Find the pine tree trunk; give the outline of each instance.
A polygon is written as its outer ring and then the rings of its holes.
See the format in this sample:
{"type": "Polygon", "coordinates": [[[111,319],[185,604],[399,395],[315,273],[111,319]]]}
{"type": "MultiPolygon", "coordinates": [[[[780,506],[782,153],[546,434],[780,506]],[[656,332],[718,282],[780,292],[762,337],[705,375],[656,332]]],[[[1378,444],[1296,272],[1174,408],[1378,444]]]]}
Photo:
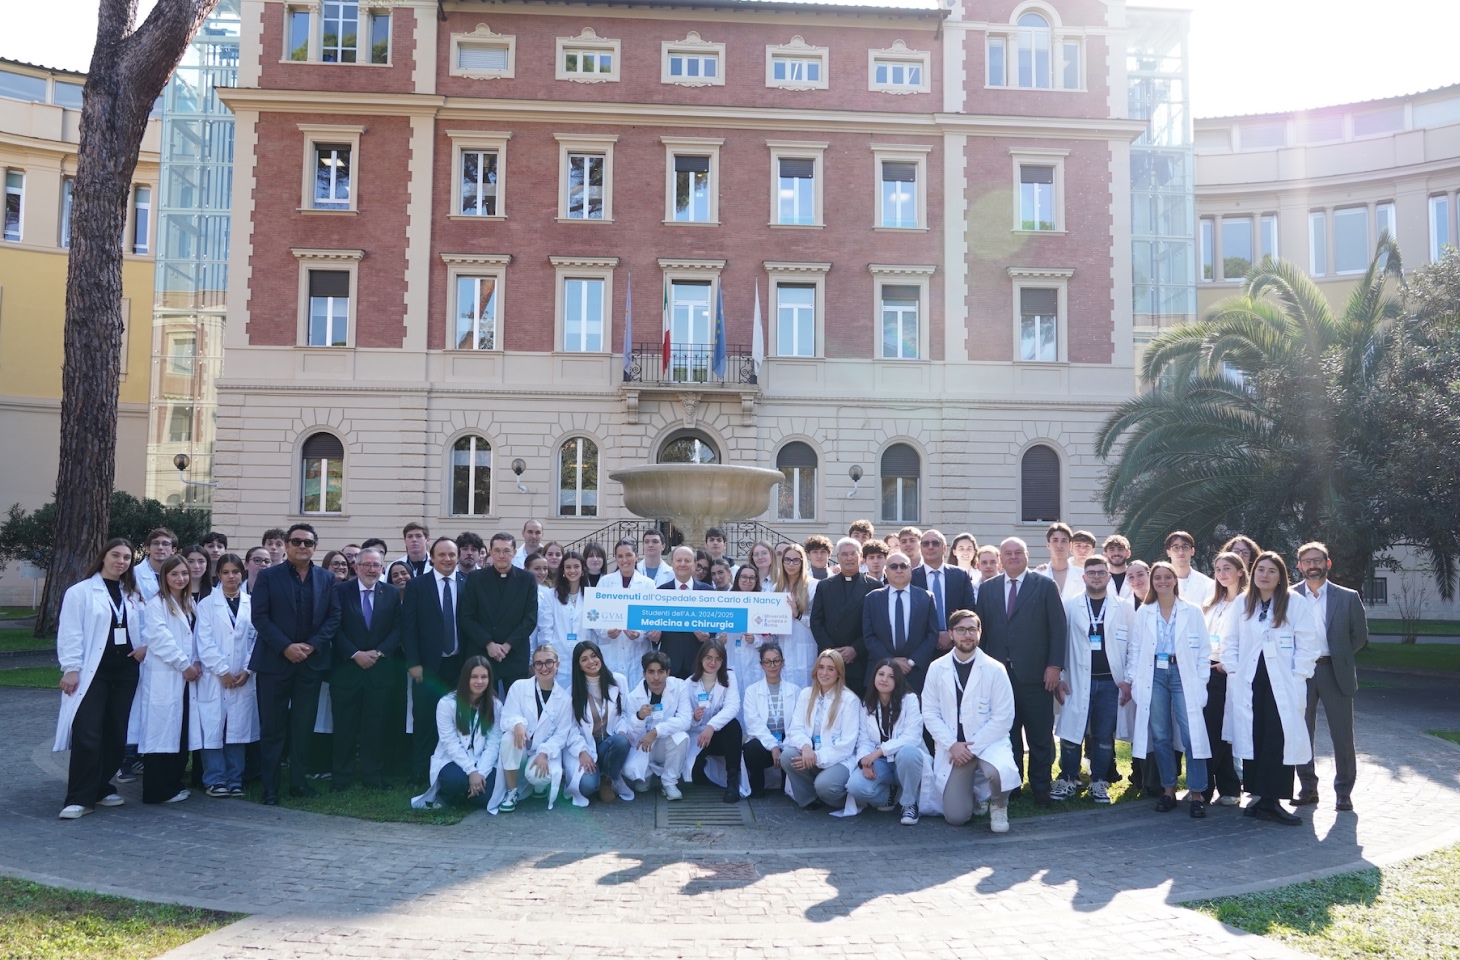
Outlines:
{"type": "Polygon", "coordinates": [[[151,108],[194,34],[218,0],[160,0],[140,28],[135,28],[137,0],[100,0],[96,43],[84,90],[72,208],[71,241],[67,280],[59,462],[55,491],[54,554],[36,627],[37,636],[53,634],[63,594],[93,561],[106,538],[114,480],[122,329],[121,304],[124,231],[132,178],[151,108]]]}

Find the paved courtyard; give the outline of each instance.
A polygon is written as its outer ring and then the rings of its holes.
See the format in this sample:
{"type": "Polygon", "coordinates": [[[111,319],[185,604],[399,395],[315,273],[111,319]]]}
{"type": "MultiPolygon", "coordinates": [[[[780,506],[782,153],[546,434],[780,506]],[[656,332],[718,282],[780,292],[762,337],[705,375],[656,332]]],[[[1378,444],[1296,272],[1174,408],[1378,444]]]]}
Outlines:
{"type": "MultiPolygon", "coordinates": [[[[1246,819],[1234,808],[1214,807],[1205,822],[1153,813],[1149,802],[1013,821],[1011,833],[995,838],[983,820],[957,830],[931,818],[910,829],[872,810],[852,820],[798,812],[781,796],[728,809],[709,793],[680,805],[646,800],[586,810],[527,805],[512,815],[473,814],[454,827],[378,824],[198,796],[176,807],[142,807],[136,784],[123,789],[129,804],[72,822],[55,819],[64,785],[64,756],[49,753],[58,693],[1,688],[0,803],[8,815],[0,841],[0,872],[46,883],[247,913],[251,917],[168,954],[170,958],[421,957],[850,957],[905,958],[1060,957],[1129,947],[1147,956],[1294,957],[1293,951],[1223,926],[1176,904],[1384,864],[1460,841],[1460,747],[1424,735],[1424,729],[1460,727],[1453,680],[1366,672],[1359,717],[1360,771],[1353,814],[1332,810],[1331,766],[1319,759],[1325,800],[1297,830],[1246,819]]],[[[1320,722],[1320,758],[1328,747],[1320,722]]]]}

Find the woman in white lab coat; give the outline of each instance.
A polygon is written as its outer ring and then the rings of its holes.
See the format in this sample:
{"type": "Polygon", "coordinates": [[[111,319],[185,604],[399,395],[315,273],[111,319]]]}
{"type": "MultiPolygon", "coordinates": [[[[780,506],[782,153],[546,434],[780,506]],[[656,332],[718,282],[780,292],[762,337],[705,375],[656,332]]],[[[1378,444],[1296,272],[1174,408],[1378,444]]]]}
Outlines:
{"type": "MultiPolygon", "coordinates": [[[[542,641],[550,643],[558,650],[570,651],[575,649],[580,640],[588,639],[583,627],[585,573],[583,556],[573,550],[563,555],[557,578],[546,598],[546,609],[551,625],[542,641]]],[[[560,660],[555,683],[567,688],[571,686],[574,665],[565,658],[560,660]]]]}
{"type": "Polygon", "coordinates": [[[1243,761],[1243,788],[1257,798],[1244,812],[1248,816],[1291,825],[1300,824],[1302,819],[1283,809],[1277,801],[1292,798],[1295,767],[1312,759],[1311,743],[1306,726],[1307,680],[1313,675],[1320,650],[1316,627],[1307,602],[1291,602],[1288,572],[1280,555],[1263,551],[1252,567],[1252,582],[1237,617],[1228,621],[1222,639],[1221,662],[1229,671],[1230,698],[1222,735],[1232,744],[1234,755],[1243,761]]]}
{"type": "Polygon", "coordinates": [[[808,686],[812,680],[811,673],[818,658],[816,642],[810,627],[810,615],[817,581],[809,574],[809,564],[804,549],[798,544],[789,544],[777,564],[777,575],[774,592],[790,593],[793,617],[790,634],[780,638],[786,662],[783,676],[799,686],[808,686]]]}
{"type": "Polygon", "coordinates": [[[144,761],[143,803],[179,803],[190,795],[183,782],[190,742],[188,685],[202,674],[196,657],[193,630],[195,613],[190,594],[191,577],[185,558],[177,553],[165,560],[159,573],[160,592],[148,602],[144,611],[143,640],[146,648],[129,733],[129,741],[136,743],[144,761]]]}
{"type": "Polygon", "coordinates": [[[224,554],[217,563],[217,585],[199,604],[197,615],[197,658],[204,670],[192,686],[190,741],[202,748],[203,780],[207,794],[212,797],[241,797],[246,745],[259,740],[259,724],[254,675],[247,669],[257,636],[251,621],[250,596],[242,589],[246,573],[243,559],[234,554],[224,554]]]}
{"type": "Polygon", "coordinates": [[[1209,783],[1206,798],[1209,803],[1215,798],[1220,805],[1235,806],[1240,801],[1241,787],[1230,744],[1222,738],[1225,715],[1230,697],[1227,673],[1220,662],[1221,637],[1226,633],[1228,623],[1239,616],[1249,582],[1249,563],[1237,552],[1218,553],[1213,563],[1213,574],[1217,585],[1214,594],[1203,607],[1212,661],[1204,719],[1212,754],[1209,764],[1209,783]]]}
{"type": "Polygon", "coordinates": [[[53,750],[70,752],[67,789],[61,819],[76,819],[92,812],[95,806],[120,806],[124,802],[111,781],[125,753],[128,718],[138,684],[144,604],[132,567],[133,544],[121,537],[106,542],[84,578],[66,591],[60,610],[56,650],[62,674],[60,688],[63,693],[53,750]]]}
{"type": "Polygon", "coordinates": [[[745,738],[742,754],[750,798],[757,799],[764,796],[766,770],[773,768],[781,772],[782,746],[801,688],[783,677],[784,656],[778,641],[772,637],[758,645],[762,678],[748,685],[742,696],[742,713],[745,738]]]}
{"type": "Polygon", "coordinates": [[[918,805],[924,773],[932,767],[923,742],[923,725],[918,697],[908,687],[905,676],[893,659],[884,659],[874,666],[862,706],[860,738],[856,751],[857,765],[847,782],[848,793],[858,806],[871,805],[890,811],[894,804],[892,788],[898,786],[897,802],[902,808],[901,824],[911,826],[919,821],[918,805]]]}
{"type": "MultiPolygon", "coordinates": [[[[626,734],[625,697],[627,686],[624,676],[607,671],[601,650],[595,642],[583,639],[573,646],[570,684],[572,732],[568,738],[562,763],[568,782],[569,794],[575,806],[587,806],[589,796],[596,792],[601,802],[610,803],[616,799],[633,800],[633,791],[622,781],[622,772],[631,748],[626,734]]],[[[564,559],[564,570],[575,555],[570,552],[564,559]]]]}
{"type": "MultiPolygon", "coordinates": [[[[736,673],[728,667],[725,646],[714,638],[704,642],[697,653],[694,670],[686,683],[688,702],[692,719],[683,777],[693,782],[696,773],[701,773],[713,783],[724,786],[723,802],[737,803],[742,793],[742,758],[743,731],[738,718],[741,702],[736,673]]],[[[743,792],[749,793],[748,783],[743,792]]]]}
{"type": "Polygon", "coordinates": [[[412,798],[414,808],[432,808],[453,804],[487,808],[496,783],[501,731],[497,720],[502,710],[491,691],[496,685],[491,661],[487,657],[473,656],[464,661],[456,690],[439,699],[436,709],[438,743],[430,761],[429,772],[430,788],[422,795],[412,798]]]}
{"type": "Polygon", "coordinates": [[[1163,792],[1156,805],[1157,812],[1168,812],[1178,806],[1175,796],[1177,777],[1175,750],[1184,750],[1186,759],[1189,812],[1194,819],[1206,817],[1203,794],[1207,786],[1207,760],[1211,755],[1202,711],[1205,704],[1210,663],[1205,621],[1199,608],[1178,598],[1179,583],[1174,567],[1164,560],[1151,564],[1150,591],[1144,605],[1136,612],[1126,671],[1128,682],[1122,686],[1122,703],[1133,698],[1137,706],[1131,754],[1148,760],[1153,753],[1163,792]]]}
{"type": "Polygon", "coordinates": [[[559,655],[553,646],[544,643],[534,650],[530,659],[534,676],[513,682],[502,709],[502,740],[499,752],[499,773],[488,809],[492,813],[514,811],[518,799],[546,794],[548,810],[555,804],[562,782],[562,755],[573,730],[571,718],[571,692],[555,683],[559,655]],[[528,781],[525,788],[519,786],[519,777],[528,781]]]}
{"type": "MultiPolygon", "coordinates": [[[[643,631],[623,629],[594,630],[584,639],[593,639],[601,648],[609,672],[624,675],[630,688],[637,686],[642,678],[642,657],[650,647],[643,631]]],[[[614,558],[616,569],[604,574],[598,584],[599,588],[630,590],[651,590],[656,588],[654,580],[636,570],[637,559],[636,548],[632,540],[624,539],[615,546],[614,558]]]]}
{"type": "MultiPolygon", "coordinates": [[[[773,638],[773,634],[741,633],[724,633],[717,635],[725,647],[729,669],[734,672],[742,692],[764,676],[760,666],[760,652],[762,644],[773,638]]],[[[731,585],[731,592],[761,592],[760,575],[754,566],[747,564],[735,569],[731,585]]]]}
{"type": "Polygon", "coordinates": [[[816,659],[810,686],[800,692],[786,736],[781,765],[792,797],[803,809],[843,808],[847,795],[847,783],[856,759],[855,752],[860,735],[862,707],[855,694],[845,687],[845,663],[836,650],[825,650],[816,659]]]}

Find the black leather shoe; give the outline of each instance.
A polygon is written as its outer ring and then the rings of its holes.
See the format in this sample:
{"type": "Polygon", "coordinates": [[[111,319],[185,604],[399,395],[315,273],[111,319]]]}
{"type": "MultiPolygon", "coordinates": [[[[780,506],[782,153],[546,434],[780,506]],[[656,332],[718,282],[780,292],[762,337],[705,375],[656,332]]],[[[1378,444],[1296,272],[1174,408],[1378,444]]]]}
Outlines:
{"type": "Polygon", "coordinates": [[[1271,807],[1263,806],[1254,807],[1251,815],[1256,818],[1285,825],[1294,826],[1301,825],[1303,819],[1285,810],[1275,802],[1271,807]]]}
{"type": "Polygon", "coordinates": [[[814,799],[802,809],[809,811],[819,811],[827,808],[827,805],[819,799],[814,799]]]}
{"type": "Polygon", "coordinates": [[[1163,793],[1157,802],[1155,808],[1156,812],[1161,813],[1169,812],[1177,808],[1178,804],[1174,797],[1163,793]]]}
{"type": "Polygon", "coordinates": [[[1289,801],[1290,805],[1295,807],[1299,807],[1307,805],[1315,805],[1319,803],[1319,794],[1315,791],[1305,791],[1300,793],[1297,797],[1289,801]]]}
{"type": "Polygon", "coordinates": [[[1189,810],[1190,817],[1194,819],[1202,819],[1207,816],[1206,803],[1199,799],[1193,799],[1190,803],[1189,810]]]}
{"type": "Polygon", "coordinates": [[[1033,802],[1038,806],[1043,807],[1047,807],[1051,806],[1053,802],[1049,791],[1035,791],[1033,794],[1033,802]]]}
{"type": "Polygon", "coordinates": [[[1335,809],[1339,811],[1351,811],[1354,809],[1352,801],[1349,796],[1339,796],[1336,800],[1335,809]]]}
{"type": "Polygon", "coordinates": [[[318,798],[321,794],[312,787],[307,786],[303,787],[292,787],[290,790],[290,796],[296,798],[318,798]]]}
{"type": "Polygon", "coordinates": [[[279,797],[275,794],[266,794],[262,800],[262,804],[266,806],[279,806],[279,797]]]}

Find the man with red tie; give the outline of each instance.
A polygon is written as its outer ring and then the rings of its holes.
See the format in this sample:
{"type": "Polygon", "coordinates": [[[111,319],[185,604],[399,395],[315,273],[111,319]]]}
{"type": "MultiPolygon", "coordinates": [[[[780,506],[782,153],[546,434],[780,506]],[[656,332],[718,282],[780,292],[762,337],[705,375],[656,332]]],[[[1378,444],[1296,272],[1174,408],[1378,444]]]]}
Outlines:
{"type": "MultiPolygon", "coordinates": [[[[704,631],[684,632],[650,631],[646,634],[651,650],[661,650],[670,656],[672,676],[682,679],[688,679],[693,671],[695,658],[700,645],[712,635],[704,631]]],[[[694,578],[695,551],[690,547],[682,545],[673,549],[671,560],[673,578],[658,586],[659,590],[689,591],[696,590],[714,591],[713,585],[694,578]]]]}

